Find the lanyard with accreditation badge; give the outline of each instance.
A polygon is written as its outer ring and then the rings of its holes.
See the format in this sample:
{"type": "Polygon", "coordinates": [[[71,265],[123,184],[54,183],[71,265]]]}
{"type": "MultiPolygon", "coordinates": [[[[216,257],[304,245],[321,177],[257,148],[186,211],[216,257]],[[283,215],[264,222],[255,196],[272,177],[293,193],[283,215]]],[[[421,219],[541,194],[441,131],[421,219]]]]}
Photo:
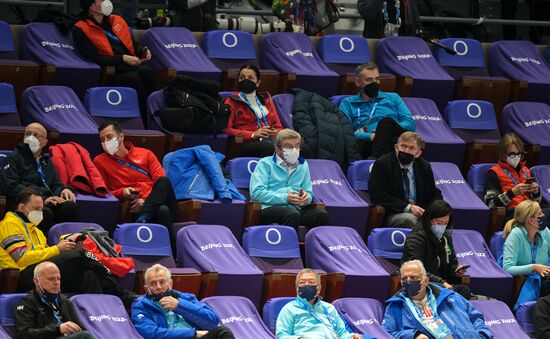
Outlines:
{"type": "MultiPolygon", "coordinates": [[[[337,328],[337,327],[325,306],[321,305],[320,305],[322,308],[330,324],[330,328],[329,326],[327,326],[326,322],[321,319],[315,312],[311,310],[311,307],[307,304],[305,304],[303,300],[299,297],[295,298],[301,306],[310,313],[310,315],[322,324],[327,327],[329,327],[330,330],[336,334],[337,328]]],[[[318,302],[321,302],[320,298],[318,302]]]]}
{"type": "MultiPolygon", "coordinates": [[[[258,127],[262,127],[261,122],[256,111],[244,93],[241,92],[240,95],[241,97],[245,102],[252,110],[255,114],[257,121],[257,123],[258,127]]],[[[255,96],[256,102],[260,110],[260,115],[264,124],[264,126],[268,126],[268,122],[267,121],[265,112],[263,110],[262,105],[259,100],[257,95],[255,96]]]]}

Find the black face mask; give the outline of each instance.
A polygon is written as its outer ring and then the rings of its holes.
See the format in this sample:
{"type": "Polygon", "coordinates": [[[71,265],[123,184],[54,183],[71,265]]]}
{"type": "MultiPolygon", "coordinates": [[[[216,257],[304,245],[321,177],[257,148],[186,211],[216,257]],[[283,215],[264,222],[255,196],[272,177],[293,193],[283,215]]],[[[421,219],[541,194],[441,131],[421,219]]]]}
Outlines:
{"type": "Polygon", "coordinates": [[[363,90],[364,94],[368,96],[370,98],[375,98],[378,94],[379,90],[379,86],[377,82],[372,82],[364,87],[363,90]]]}
{"type": "Polygon", "coordinates": [[[150,293],[149,293],[152,300],[158,302],[163,298],[168,296],[172,296],[170,288],[169,290],[165,291],[167,292],[157,294],[151,293],[153,292],[149,290],[150,293]]]}
{"type": "Polygon", "coordinates": [[[238,87],[239,91],[243,92],[247,94],[251,93],[256,90],[257,86],[255,85],[257,84],[252,81],[248,79],[244,79],[240,81],[239,80],[238,87]]]}
{"type": "Polygon", "coordinates": [[[400,151],[398,153],[398,159],[401,164],[401,165],[405,166],[408,165],[413,162],[414,158],[414,155],[404,152],[400,151]]]}

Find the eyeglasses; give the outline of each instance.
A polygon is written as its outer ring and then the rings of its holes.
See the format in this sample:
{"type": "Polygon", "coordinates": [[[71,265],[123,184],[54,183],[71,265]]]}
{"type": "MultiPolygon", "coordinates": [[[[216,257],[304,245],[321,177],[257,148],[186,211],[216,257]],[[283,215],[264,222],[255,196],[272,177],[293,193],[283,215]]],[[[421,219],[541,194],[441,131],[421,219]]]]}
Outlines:
{"type": "Polygon", "coordinates": [[[302,148],[302,146],[300,145],[296,147],[287,145],[283,146],[279,145],[277,146],[283,150],[291,150],[295,148],[299,150],[303,149],[302,148]]]}
{"type": "Polygon", "coordinates": [[[522,158],[520,157],[524,156],[525,153],[521,152],[515,153],[511,152],[513,153],[507,153],[506,156],[511,158],[513,159],[517,157],[518,157],[522,158]]]}
{"type": "Polygon", "coordinates": [[[38,139],[45,139],[46,137],[41,135],[37,133],[34,133],[29,131],[24,133],[24,137],[34,136],[35,137],[38,139]]]}

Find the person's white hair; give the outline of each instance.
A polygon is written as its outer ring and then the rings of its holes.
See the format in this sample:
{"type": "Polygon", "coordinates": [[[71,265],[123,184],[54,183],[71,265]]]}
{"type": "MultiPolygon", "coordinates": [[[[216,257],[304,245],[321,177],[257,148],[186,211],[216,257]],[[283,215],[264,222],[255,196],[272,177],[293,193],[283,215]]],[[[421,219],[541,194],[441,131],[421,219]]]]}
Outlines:
{"type": "Polygon", "coordinates": [[[36,277],[40,277],[42,276],[42,272],[49,266],[52,265],[56,267],[57,267],[56,264],[50,261],[45,261],[36,265],[33,271],[33,276],[36,277]]]}
{"type": "Polygon", "coordinates": [[[320,277],[318,273],[313,270],[309,268],[304,268],[297,274],[295,283],[297,287],[298,286],[298,282],[302,275],[310,273],[310,274],[314,274],[316,279],[317,285],[321,284],[320,283],[320,277]]]}
{"type": "Polygon", "coordinates": [[[414,260],[407,261],[402,264],[400,268],[400,275],[402,275],[404,268],[404,267],[414,265],[420,268],[420,269],[422,273],[423,277],[427,276],[427,272],[421,260],[416,259],[414,260]]]}
{"type": "Polygon", "coordinates": [[[144,274],[145,284],[148,284],[148,278],[150,273],[157,273],[161,271],[164,271],[167,280],[171,280],[171,274],[170,270],[166,267],[160,264],[155,264],[147,269],[144,274]]]}

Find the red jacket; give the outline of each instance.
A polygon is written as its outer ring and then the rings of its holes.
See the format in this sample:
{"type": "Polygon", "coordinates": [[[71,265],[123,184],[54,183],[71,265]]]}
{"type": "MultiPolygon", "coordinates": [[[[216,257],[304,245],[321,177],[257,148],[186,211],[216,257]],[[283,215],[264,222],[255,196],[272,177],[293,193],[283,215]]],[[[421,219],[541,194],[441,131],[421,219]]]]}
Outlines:
{"type": "MultiPolygon", "coordinates": [[[[114,56],[111,44],[109,42],[104,30],[89,19],[79,21],[74,25],[80,28],[97,49],[98,54],[108,56],[114,56]]],[[[107,17],[108,22],[111,27],[114,34],[119,38],[122,43],[133,56],[136,56],[135,50],[129,28],[123,17],[112,14],[107,17]]]]}
{"type": "Polygon", "coordinates": [[[52,155],[51,159],[56,169],[60,179],[64,185],[73,187],[87,193],[103,196],[107,195],[107,189],[104,180],[92,161],[89,152],[79,144],[74,142],[70,142],[65,144],[58,144],[49,148],[52,155]]]}
{"type": "MultiPolygon", "coordinates": [[[[514,169],[507,163],[499,160],[498,164],[490,168],[490,170],[494,171],[497,175],[499,179],[502,191],[505,192],[511,189],[516,186],[516,185],[510,177],[508,173],[513,177],[518,184],[526,182],[527,178],[531,177],[531,173],[529,169],[525,166],[525,162],[521,162],[519,173],[514,169]]],[[[510,208],[514,208],[520,203],[529,197],[525,195],[519,194],[514,197],[510,203],[506,207],[510,208]]]]}
{"type": "Polygon", "coordinates": [[[106,182],[107,188],[111,191],[113,195],[120,199],[123,198],[123,190],[128,187],[132,187],[140,192],[138,198],[146,199],[149,195],[154,184],[158,178],[165,176],[165,172],[161,165],[154,154],[150,150],[133,146],[130,142],[125,141],[124,144],[129,151],[126,157],[122,158],[115,155],[111,156],[105,152],[99,155],[94,158],[94,163],[106,182]],[[117,158],[125,162],[136,166],[147,171],[151,175],[149,176],[135,169],[129,167],[116,161],[117,158]]]}
{"type": "MultiPolygon", "coordinates": [[[[247,103],[243,101],[238,92],[235,92],[224,100],[224,103],[230,106],[231,112],[227,127],[223,130],[227,135],[232,136],[240,135],[247,141],[252,141],[252,133],[259,129],[258,120],[253,110],[249,107],[247,103]]],[[[259,93],[260,99],[264,101],[264,105],[268,111],[266,117],[268,124],[277,130],[282,130],[283,128],[271,97],[266,93],[259,93]]],[[[262,119],[260,119],[261,126],[265,125],[262,119]]]]}

